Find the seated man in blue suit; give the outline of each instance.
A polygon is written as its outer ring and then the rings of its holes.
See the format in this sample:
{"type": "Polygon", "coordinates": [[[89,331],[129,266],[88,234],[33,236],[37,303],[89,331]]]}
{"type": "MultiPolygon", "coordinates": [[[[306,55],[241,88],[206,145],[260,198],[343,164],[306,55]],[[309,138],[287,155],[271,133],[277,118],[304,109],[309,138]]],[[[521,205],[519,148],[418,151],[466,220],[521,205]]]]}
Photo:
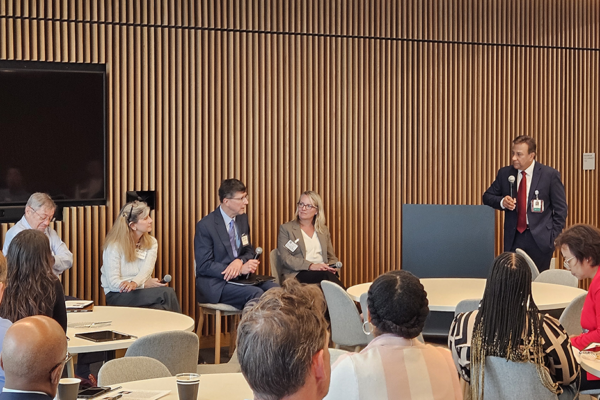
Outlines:
{"type": "Polygon", "coordinates": [[[248,218],[245,213],[248,202],[247,190],[244,184],[236,179],[228,179],[223,181],[219,189],[220,206],[197,223],[194,243],[196,267],[196,293],[197,301],[201,303],[224,303],[242,309],[249,300],[260,297],[265,291],[278,285],[272,282],[265,282],[255,286],[241,286],[227,283],[243,274],[255,273],[260,262],[255,259],[255,252],[250,240],[248,218]]]}
{"type": "Polygon", "coordinates": [[[4,370],[6,378],[5,386],[0,396],[0,400],[52,400],[56,395],[58,386],[64,367],[70,356],[67,352],[67,339],[63,329],[54,319],[39,315],[24,318],[16,322],[8,329],[3,344],[2,352],[0,356],[0,365],[4,370]]]}

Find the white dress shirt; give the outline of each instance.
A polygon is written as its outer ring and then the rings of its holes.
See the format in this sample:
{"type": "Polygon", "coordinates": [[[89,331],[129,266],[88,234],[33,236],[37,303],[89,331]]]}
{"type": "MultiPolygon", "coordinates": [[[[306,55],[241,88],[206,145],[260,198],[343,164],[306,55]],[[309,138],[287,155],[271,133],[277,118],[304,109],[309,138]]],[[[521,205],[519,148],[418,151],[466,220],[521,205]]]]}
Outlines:
{"type": "MultiPolygon", "coordinates": [[[[73,255],[69,250],[65,243],[61,240],[56,231],[49,227],[47,227],[44,232],[49,239],[51,250],[55,260],[55,263],[53,267],[53,271],[57,276],[66,270],[72,267],[73,263],[73,255]]],[[[11,229],[9,229],[6,235],[2,252],[6,255],[11,242],[16,235],[23,230],[32,229],[24,215],[20,221],[15,224],[11,229]]]]}

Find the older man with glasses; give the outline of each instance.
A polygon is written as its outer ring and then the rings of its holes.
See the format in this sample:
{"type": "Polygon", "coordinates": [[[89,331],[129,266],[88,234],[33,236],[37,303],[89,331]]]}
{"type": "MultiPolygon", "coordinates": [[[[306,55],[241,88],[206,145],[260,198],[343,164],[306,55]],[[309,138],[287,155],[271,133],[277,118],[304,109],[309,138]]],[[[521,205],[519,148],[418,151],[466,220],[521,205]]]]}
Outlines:
{"type": "Polygon", "coordinates": [[[0,361],[0,365],[4,370],[6,377],[6,383],[0,396],[0,400],[52,400],[56,395],[59,381],[65,365],[71,358],[67,351],[67,340],[63,330],[57,322],[51,318],[44,316],[33,316],[19,320],[9,328],[4,339],[0,361]]]}
{"type": "Polygon", "coordinates": [[[73,263],[73,255],[69,250],[64,242],[60,238],[55,230],[50,227],[50,223],[54,221],[54,214],[56,210],[56,205],[48,194],[38,192],[31,195],[27,203],[24,216],[7,232],[2,250],[4,254],[7,254],[9,246],[12,240],[19,232],[29,229],[36,229],[42,232],[49,238],[51,250],[55,260],[53,270],[56,275],[59,275],[66,270],[72,267],[73,263]]]}

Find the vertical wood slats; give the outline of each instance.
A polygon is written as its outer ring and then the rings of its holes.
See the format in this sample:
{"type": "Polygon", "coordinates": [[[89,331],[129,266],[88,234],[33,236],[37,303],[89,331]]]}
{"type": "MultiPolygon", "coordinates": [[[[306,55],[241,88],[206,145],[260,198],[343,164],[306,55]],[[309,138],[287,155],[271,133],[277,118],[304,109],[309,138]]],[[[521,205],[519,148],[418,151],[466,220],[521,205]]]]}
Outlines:
{"type": "MultiPolygon", "coordinates": [[[[574,4],[568,1],[535,2],[412,0],[351,1],[161,0],[64,0],[11,0],[0,2],[0,59],[106,63],[107,67],[108,185],[109,204],[105,207],[67,208],[64,221],[55,226],[75,255],[76,265],[62,277],[67,293],[104,302],[99,282],[103,240],[129,190],[157,190],[158,208],[152,215],[160,247],[156,275],[171,274],[185,314],[195,315],[193,265],[194,223],[216,207],[219,181],[236,176],[247,183],[251,200],[248,210],[254,243],[266,249],[260,272],[268,272],[268,251],[276,246],[278,225],[291,219],[299,192],[312,188],[322,194],[336,252],[345,265],[342,274],[345,285],[368,281],[401,263],[401,230],[402,203],[477,204],[499,167],[509,163],[510,141],[517,134],[530,133],[539,141],[538,161],[555,167],[563,174],[569,207],[568,225],[584,221],[598,226],[598,179],[596,171],[582,171],[582,152],[597,152],[600,106],[600,3],[590,0],[574,4]]],[[[496,251],[502,250],[502,216],[499,212],[496,225],[496,251]]],[[[0,226],[2,238],[9,225],[0,226]]]]}

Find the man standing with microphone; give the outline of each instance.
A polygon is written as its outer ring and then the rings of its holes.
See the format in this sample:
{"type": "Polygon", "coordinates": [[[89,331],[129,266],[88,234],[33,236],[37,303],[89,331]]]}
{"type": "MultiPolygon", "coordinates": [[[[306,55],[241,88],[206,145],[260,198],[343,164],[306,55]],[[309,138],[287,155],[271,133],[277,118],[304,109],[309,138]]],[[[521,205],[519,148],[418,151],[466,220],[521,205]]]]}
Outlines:
{"type": "Polygon", "coordinates": [[[550,262],[555,249],[554,240],[563,230],[567,215],[567,208],[565,191],[558,171],[535,161],[536,151],[536,143],[534,139],[524,134],[514,139],[512,143],[512,165],[501,168],[498,172],[496,179],[483,195],[483,203],[496,209],[505,211],[504,234],[504,251],[514,251],[519,248],[525,251],[533,260],[540,271],[549,269],[550,262]]]}

